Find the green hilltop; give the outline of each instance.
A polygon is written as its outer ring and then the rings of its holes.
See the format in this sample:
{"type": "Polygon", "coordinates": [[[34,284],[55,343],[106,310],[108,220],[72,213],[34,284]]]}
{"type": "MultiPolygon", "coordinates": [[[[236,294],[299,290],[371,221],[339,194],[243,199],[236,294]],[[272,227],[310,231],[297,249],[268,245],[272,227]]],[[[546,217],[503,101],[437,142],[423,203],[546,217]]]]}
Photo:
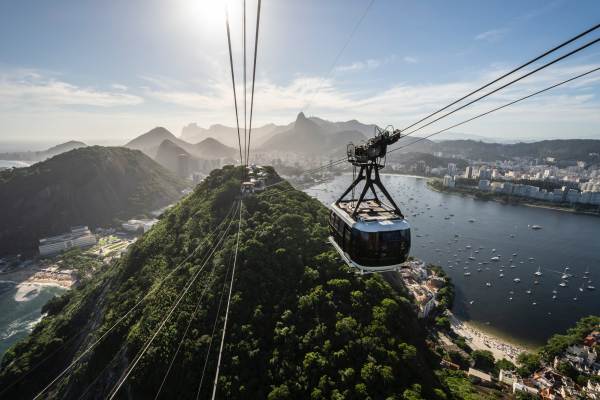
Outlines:
{"type": "MultiPolygon", "coordinates": [[[[439,361],[426,343],[427,332],[417,319],[407,294],[393,287],[379,274],[358,276],[345,265],[327,243],[327,209],[316,200],[284,183],[243,201],[238,259],[217,397],[232,399],[262,398],[329,399],[445,399],[458,398],[434,371],[439,361]]],[[[193,284],[120,391],[117,398],[154,398],[173,358],[177,354],[161,392],[160,398],[195,399],[206,358],[207,365],[199,398],[210,398],[225,305],[217,317],[220,299],[228,281],[237,232],[238,216],[235,211],[242,168],[227,167],[214,171],[193,193],[163,215],[159,223],[141,237],[123,258],[61,297],[55,298],[44,309],[48,312],[30,336],[7,351],[0,367],[0,396],[14,399],[31,398],[137,303],[141,303],[45,393],[52,399],[105,398],[153,333],[192,275],[199,272],[199,280],[193,284]],[[201,273],[202,260],[221,231],[225,232],[222,243],[201,273]],[[216,317],[217,329],[211,336],[216,317]],[[224,228],[232,220],[229,232],[224,228]],[[188,322],[190,327],[182,341],[188,322]]],[[[271,168],[267,168],[272,181],[279,179],[271,168]]]]}
{"type": "Polygon", "coordinates": [[[117,147],[92,146],[72,150],[26,168],[0,171],[0,255],[20,252],[33,253],[37,247],[37,240],[41,237],[63,233],[74,225],[106,226],[114,223],[116,218],[125,219],[157,209],[177,200],[186,184],[140,151],[117,147]]]}

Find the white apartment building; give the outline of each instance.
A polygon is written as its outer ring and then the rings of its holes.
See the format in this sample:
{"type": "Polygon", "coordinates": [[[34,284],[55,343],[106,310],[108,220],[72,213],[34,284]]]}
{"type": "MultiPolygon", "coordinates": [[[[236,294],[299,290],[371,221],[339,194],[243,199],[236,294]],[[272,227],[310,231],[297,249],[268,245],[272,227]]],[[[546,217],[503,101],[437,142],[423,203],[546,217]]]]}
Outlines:
{"type": "Polygon", "coordinates": [[[80,248],[92,246],[98,242],[96,238],[87,226],[80,226],[76,227],[72,227],[71,232],[56,236],[39,239],[39,250],[40,256],[46,256],[59,253],[61,252],[75,247],[80,248]]]}

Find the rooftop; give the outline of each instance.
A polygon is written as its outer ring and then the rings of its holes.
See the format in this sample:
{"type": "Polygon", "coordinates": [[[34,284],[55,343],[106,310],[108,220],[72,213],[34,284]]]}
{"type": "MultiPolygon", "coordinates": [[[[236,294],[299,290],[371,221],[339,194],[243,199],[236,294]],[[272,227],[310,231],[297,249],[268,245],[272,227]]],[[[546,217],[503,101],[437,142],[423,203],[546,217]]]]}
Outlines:
{"type": "MultiPolygon", "coordinates": [[[[361,220],[365,222],[374,221],[380,221],[394,219],[401,219],[401,217],[396,213],[394,209],[376,200],[366,200],[361,203],[359,207],[356,220],[361,220]]],[[[344,211],[350,216],[351,216],[356,205],[356,201],[350,200],[345,200],[340,202],[339,203],[339,208],[344,211]]]]}

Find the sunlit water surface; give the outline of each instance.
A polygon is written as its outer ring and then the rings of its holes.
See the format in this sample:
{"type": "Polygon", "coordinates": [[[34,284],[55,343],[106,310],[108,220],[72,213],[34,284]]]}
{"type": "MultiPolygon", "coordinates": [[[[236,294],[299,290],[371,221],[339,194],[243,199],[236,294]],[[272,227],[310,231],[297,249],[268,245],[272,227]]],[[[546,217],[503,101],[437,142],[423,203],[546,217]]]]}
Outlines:
{"type": "MultiPolygon", "coordinates": [[[[396,175],[383,175],[382,180],[412,226],[412,255],[430,263],[441,265],[453,280],[457,293],[454,311],[459,317],[469,320],[496,334],[510,338],[516,342],[531,346],[543,344],[552,334],[565,331],[581,317],[592,314],[600,315],[600,218],[560,211],[516,205],[507,205],[492,201],[483,201],[457,195],[436,192],[427,187],[426,179],[396,175]],[[559,286],[564,271],[569,275],[566,288],[559,286]],[[532,224],[543,226],[539,231],[531,229],[532,224]],[[499,261],[492,261],[492,257],[498,257],[499,261]],[[542,275],[536,276],[539,267],[542,275]],[[596,290],[587,289],[591,284],[596,290]]],[[[336,177],[333,181],[304,190],[329,206],[350,183],[351,174],[336,177]]]]}

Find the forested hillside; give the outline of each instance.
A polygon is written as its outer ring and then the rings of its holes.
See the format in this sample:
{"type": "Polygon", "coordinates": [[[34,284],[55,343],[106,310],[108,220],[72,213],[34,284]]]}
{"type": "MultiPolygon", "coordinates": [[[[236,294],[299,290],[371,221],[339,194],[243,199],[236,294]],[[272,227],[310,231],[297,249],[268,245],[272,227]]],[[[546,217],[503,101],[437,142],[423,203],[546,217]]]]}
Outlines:
{"type": "Polygon", "coordinates": [[[0,172],[0,255],[20,252],[31,253],[35,251],[40,237],[63,233],[74,225],[105,226],[113,223],[116,218],[124,219],[160,208],[178,199],[186,184],[141,152],[124,148],[92,146],[75,149],[29,167],[9,170],[0,172]]]}
{"type": "MultiPolygon", "coordinates": [[[[243,201],[238,259],[217,395],[221,399],[343,399],[419,399],[454,398],[437,380],[433,366],[438,364],[425,342],[426,335],[405,295],[390,286],[379,274],[359,276],[343,264],[327,243],[326,209],[316,200],[284,184],[243,201]]],[[[200,398],[210,398],[225,304],[217,314],[222,293],[227,293],[239,219],[236,207],[241,168],[228,167],[214,171],[192,194],[162,216],[161,221],[134,245],[128,255],[82,285],[50,303],[45,317],[30,336],[7,352],[0,367],[0,392],[9,399],[30,398],[139,302],[138,306],[48,390],[51,399],[106,398],[122,374],[151,337],[194,273],[199,276],[121,389],[116,398],[154,399],[165,378],[160,398],[195,399],[201,381],[200,398]],[[223,231],[223,242],[203,268],[203,259],[223,231]]]]}

